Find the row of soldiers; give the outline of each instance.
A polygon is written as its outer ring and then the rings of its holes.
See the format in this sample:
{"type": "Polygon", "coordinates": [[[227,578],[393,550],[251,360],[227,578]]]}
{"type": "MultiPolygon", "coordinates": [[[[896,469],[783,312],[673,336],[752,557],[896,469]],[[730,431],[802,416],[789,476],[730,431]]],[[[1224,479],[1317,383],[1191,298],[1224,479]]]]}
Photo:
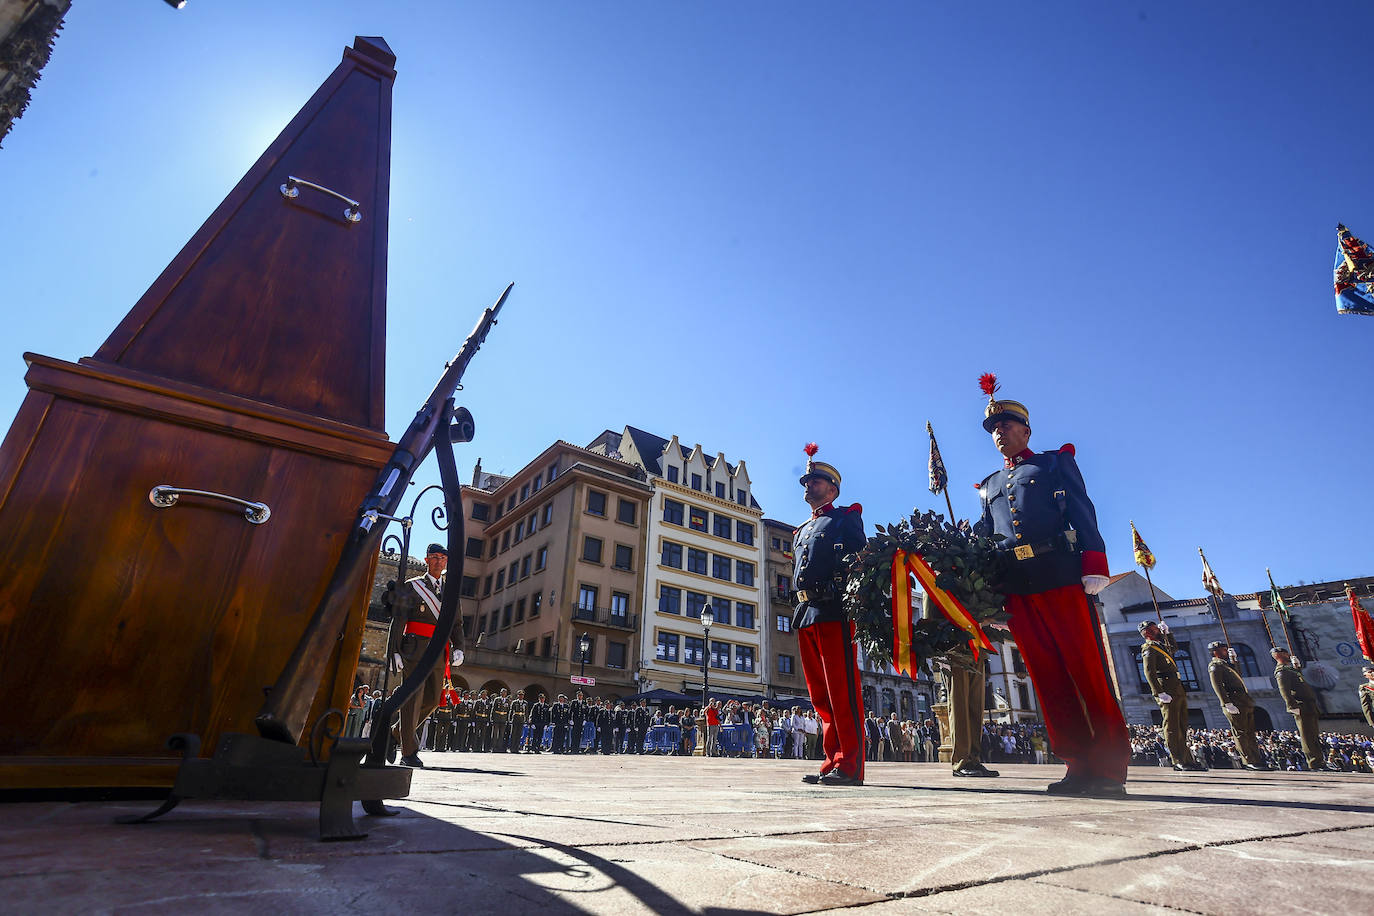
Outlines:
{"type": "Polygon", "coordinates": [[[504,753],[540,753],[542,736],[546,726],[552,726],[552,753],[582,753],[581,740],[588,722],[594,725],[595,737],[589,752],[620,753],[624,747],[631,753],[641,753],[654,716],[643,699],[637,707],[607,700],[588,700],[580,690],[570,702],[563,693],[550,705],[542,692],[534,703],[527,701],[522,689],[512,699],[504,687],[495,696],[486,690],[445,690],[444,701],[431,716],[433,750],[504,753]]]}
{"type": "MultiPolygon", "coordinates": [[[[1144,639],[1140,650],[1148,685],[1161,710],[1161,729],[1176,771],[1199,771],[1207,769],[1192,753],[1187,742],[1188,705],[1186,691],[1177,667],[1177,644],[1166,623],[1145,620],[1138,627],[1144,639]]],[[[1255,703],[1229,656],[1225,642],[1215,641],[1209,644],[1209,678],[1233,733],[1244,767],[1251,770],[1275,769],[1265,763],[1256,742],[1254,718],[1255,703]]],[[[1274,681],[1288,712],[1294,716],[1304,755],[1311,770],[1339,769],[1328,764],[1320,739],[1318,699],[1314,690],[1305,680],[1287,650],[1275,646],[1270,653],[1276,663],[1274,681]]]]}

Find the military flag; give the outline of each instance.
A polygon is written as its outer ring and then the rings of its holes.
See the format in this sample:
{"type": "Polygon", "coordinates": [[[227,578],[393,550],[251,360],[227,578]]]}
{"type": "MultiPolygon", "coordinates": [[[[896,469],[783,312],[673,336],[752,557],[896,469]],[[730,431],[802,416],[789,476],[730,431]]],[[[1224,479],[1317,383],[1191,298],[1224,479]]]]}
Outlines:
{"type": "Polygon", "coordinates": [[[1203,569],[1202,582],[1204,589],[1215,597],[1219,602],[1224,596],[1224,591],[1209,564],[1201,548],[1199,548],[1199,552],[1202,559],[1202,565],[1203,569]]]}
{"type": "Polygon", "coordinates": [[[1353,236],[1344,225],[1338,224],[1338,244],[1335,256],[1334,275],[1334,289],[1338,314],[1374,315],[1374,251],[1357,237],[1353,236]]]}
{"type": "Polygon", "coordinates": [[[930,450],[928,467],[929,477],[929,489],[934,494],[938,494],[944,491],[948,484],[948,475],[934,435],[932,424],[928,421],[926,426],[930,441],[930,450]]]}
{"type": "Polygon", "coordinates": [[[1289,618],[1288,610],[1278,588],[1274,582],[1270,571],[1266,569],[1269,579],[1271,587],[1270,595],[1272,604],[1282,621],[1287,624],[1289,618]]]}
{"type": "Polygon", "coordinates": [[[1350,606],[1354,623],[1356,638],[1366,662],[1374,663],[1374,620],[1356,596],[1353,588],[1347,585],[1345,590],[1350,606]]]}
{"type": "Polygon", "coordinates": [[[1156,566],[1156,560],[1131,521],[1131,527],[1133,542],[1134,562],[1148,571],[1156,566]]]}

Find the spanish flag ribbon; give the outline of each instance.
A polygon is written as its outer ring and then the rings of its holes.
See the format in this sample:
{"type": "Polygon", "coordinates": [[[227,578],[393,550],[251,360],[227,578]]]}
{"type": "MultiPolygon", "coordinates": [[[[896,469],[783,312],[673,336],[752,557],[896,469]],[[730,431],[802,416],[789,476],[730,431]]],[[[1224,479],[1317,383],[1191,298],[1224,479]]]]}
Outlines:
{"type": "Polygon", "coordinates": [[[894,554],[891,571],[892,593],[892,613],[894,630],[893,651],[893,663],[899,672],[914,677],[920,663],[912,648],[912,634],[914,626],[914,613],[911,603],[911,593],[908,576],[913,574],[928,596],[950,622],[970,635],[970,646],[976,660],[979,647],[992,650],[993,646],[980,626],[958,599],[935,584],[936,574],[920,554],[899,549],[894,554]]]}

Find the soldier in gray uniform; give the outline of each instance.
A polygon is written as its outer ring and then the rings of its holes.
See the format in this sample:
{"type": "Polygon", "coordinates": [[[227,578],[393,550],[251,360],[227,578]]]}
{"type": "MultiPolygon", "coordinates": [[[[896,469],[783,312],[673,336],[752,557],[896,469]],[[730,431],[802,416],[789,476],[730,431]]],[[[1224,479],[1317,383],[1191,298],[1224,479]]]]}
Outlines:
{"type": "Polygon", "coordinates": [[[1249,770],[1266,771],[1272,768],[1264,764],[1255,738],[1254,715],[1254,703],[1240,675],[1229,662],[1226,643],[1215,641],[1207,645],[1210,655],[1209,674],[1212,685],[1232,730],[1244,767],[1249,770]]]}
{"type": "Polygon", "coordinates": [[[1180,678],[1175,660],[1177,645],[1172,634],[1162,630],[1155,621],[1144,621],[1137,627],[1146,640],[1141,647],[1141,654],[1148,684],[1161,709],[1162,725],[1166,745],[1174,762],[1174,769],[1181,771],[1202,771],[1207,768],[1196,760],[1187,744],[1186,734],[1188,715],[1186,690],[1180,678]]]}
{"type": "Polygon", "coordinates": [[[1290,653],[1278,647],[1271,649],[1271,655],[1276,661],[1274,679],[1288,712],[1294,716],[1304,755],[1311,770],[1316,771],[1334,769],[1327,766],[1321,743],[1319,721],[1319,706],[1316,693],[1293,664],[1290,653]]]}

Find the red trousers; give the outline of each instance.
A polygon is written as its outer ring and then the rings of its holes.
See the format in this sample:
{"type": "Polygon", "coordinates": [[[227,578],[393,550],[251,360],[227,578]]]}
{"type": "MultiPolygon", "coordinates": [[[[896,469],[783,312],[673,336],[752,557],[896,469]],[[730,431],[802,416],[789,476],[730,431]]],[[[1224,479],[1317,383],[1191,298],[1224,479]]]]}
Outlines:
{"type": "Polygon", "coordinates": [[[803,672],[811,700],[820,721],[820,731],[825,760],[821,767],[822,774],[837,768],[846,775],[861,780],[864,775],[864,707],[855,646],[852,639],[852,624],[848,621],[824,621],[797,630],[803,672]]]}
{"type": "Polygon", "coordinates": [[[1077,583],[1037,594],[1007,596],[1009,626],[1039,696],[1053,753],[1067,763],[1069,775],[1125,782],[1130,754],[1129,738],[1121,710],[1109,680],[1096,615],[1083,588],[1077,583]]]}

